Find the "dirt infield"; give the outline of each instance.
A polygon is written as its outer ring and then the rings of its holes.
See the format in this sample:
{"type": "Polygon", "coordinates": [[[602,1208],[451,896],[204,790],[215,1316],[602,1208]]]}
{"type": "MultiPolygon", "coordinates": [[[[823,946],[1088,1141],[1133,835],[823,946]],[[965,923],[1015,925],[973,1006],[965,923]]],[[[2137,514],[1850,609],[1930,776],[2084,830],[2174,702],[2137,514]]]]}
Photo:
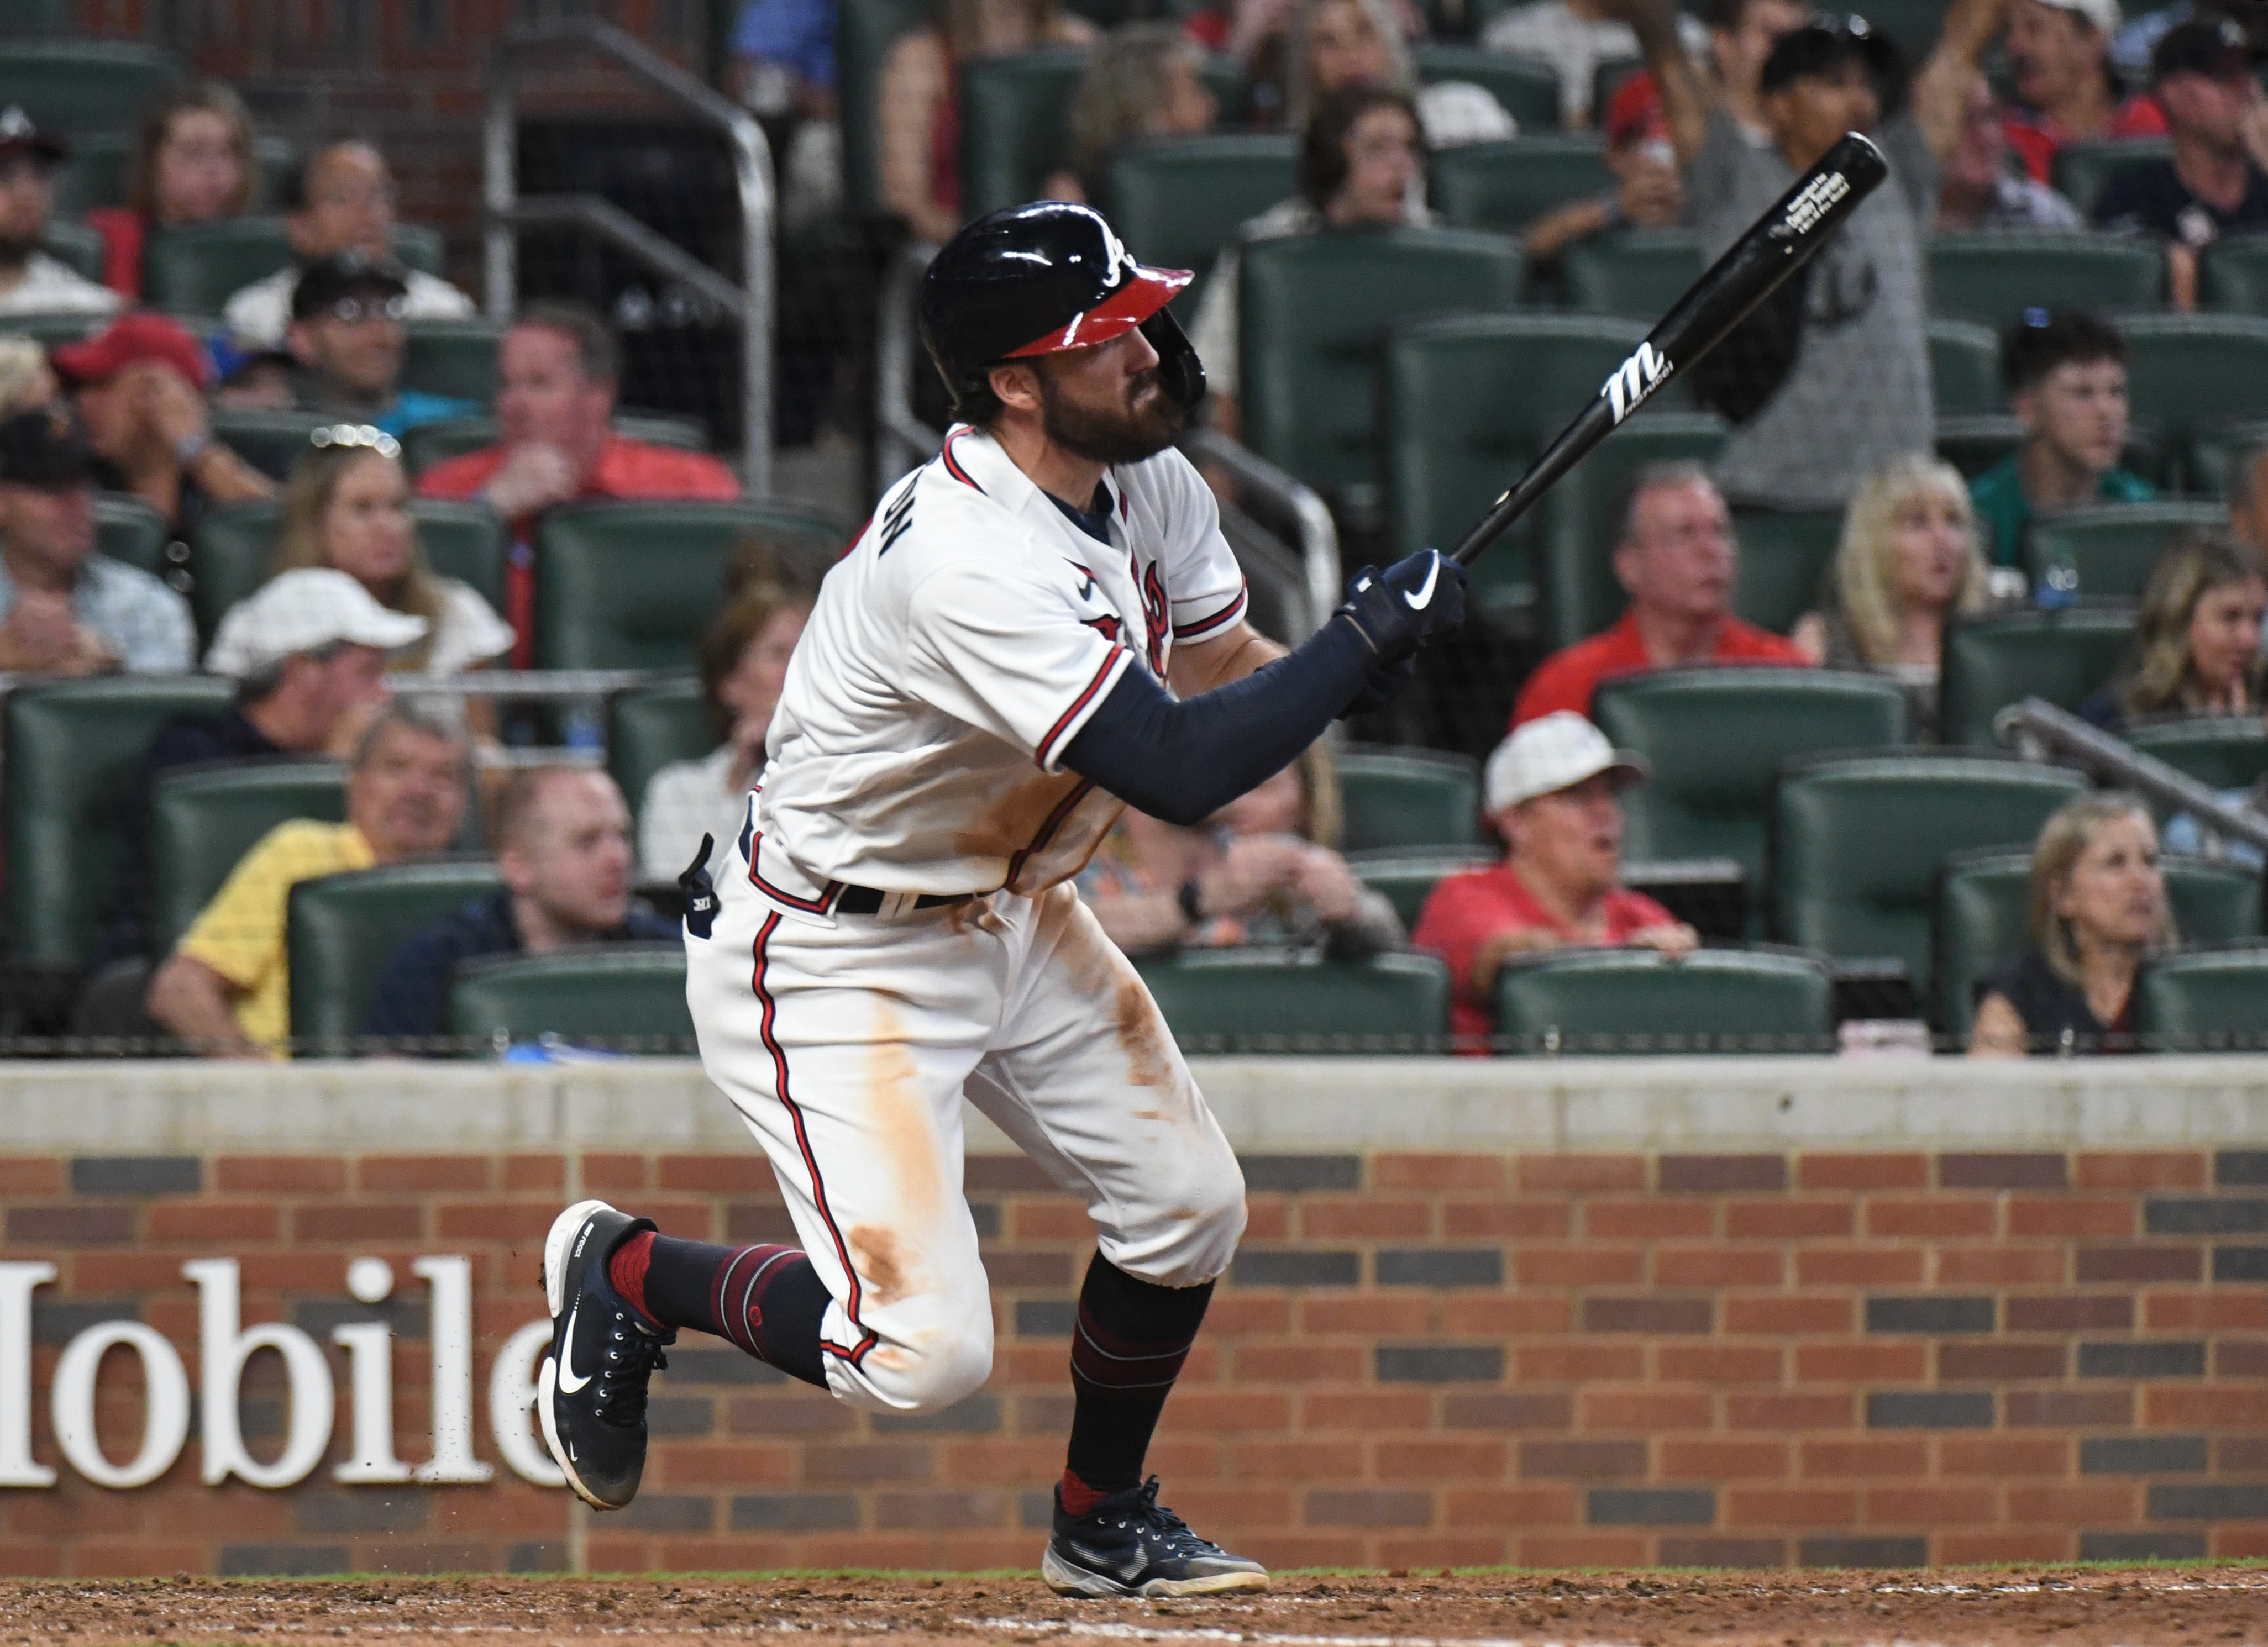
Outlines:
{"type": "Polygon", "coordinates": [[[0,1643],[56,1644],[286,1640],[453,1643],[453,1647],[632,1636],[657,1647],[737,1638],[792,1637],[799,1646],[889,1636],[897,1643],[1122,1641],[1283,1647],[1510,1647],[1510,1643],[1613,1643],[1638,1647],[1860,1647],[1861,1643],[2071,1643],[2080,1644],[2268,1643],[2268,1570],[2255,1567],[2164,1570],[2052,1570],[1925,1573],[1285,1575],[1266,1596],[1165,1603],[1065,1603],[1029,1576],[715,1577],[652,1579],[43,1580],[0,1584],[0,1643]]]}

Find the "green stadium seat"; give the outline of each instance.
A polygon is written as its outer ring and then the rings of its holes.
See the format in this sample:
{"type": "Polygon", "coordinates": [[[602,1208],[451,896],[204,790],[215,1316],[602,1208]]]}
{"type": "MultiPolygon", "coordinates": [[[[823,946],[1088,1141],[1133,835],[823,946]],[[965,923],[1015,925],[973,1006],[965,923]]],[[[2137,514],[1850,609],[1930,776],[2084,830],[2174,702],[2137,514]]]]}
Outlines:
{"type": "Polygon", "coordinates": [[[430,393],[463,399],[486,407],[492,402],[496,388],[497,351],[504,328],[498,322],[485,320],[416,320],[409,324],[401,382],[404,386],[430,393]]]}
{"type": "Polygon", "coordinates": [[[1724,443],[1727,426],[1713,415],[1648,408],[1643,415],[1629,420],[1572,468],[1539,504],[1535,549],[1541,641],[1557,648],[1599,632],[1616,621],[1628,599],[1612,570],[1612,556],[1631,484],[1639,469],[1654,463],[1684,460],[1712,461],[1724,443]]]}
{"type": "Polygon", "coordinates": [[[2268,316],[2268,234],[2223,236],[2209,243],[2199,256],[2198,294],[2201,307],[2268,316]]]}
{"type": "Polygon", "coordinates": [[[2062,709],[2074,710],[2110,680],[2124,657],[2133,631],[2130,607],[2082,606],[2058,611],[2022,610],[1988,614],[1954,622],[1946,632],[1941,677],[1942,741],[1986,749],[1999,746],[1992,723],[1999,710],[2028,696],[2038,696],[2062,709]]]}
{"type": "Polygon", "coordinates": [[[1835,1049],[1833,986],[1827,968],[1816,957],[1705,948],[1676,960],[1640,948],[1571,951],[1509,962],[1498,973],[1495,991],[1496,1033],[1515,1039],[1521,1051],[1604,1055],[1822,1053],[1835,1049]]]}
{"type": "Polygon", "coordinates": [[[86,278],[99,283],[103,278],[106,258],[105,244],[99,233],[86,224],[73,218],[57,217],[50,218],[41,244],[44,251],[86,278]]]}
{"type": "Polygon", "coordinates": [[[978,59],[960,65],[961,178],[963,210],[969,218],[1035,198],[1049,173],[1064,162],[1068,148],[1068,107],[1088,56],[1085,48],[1057,48],[978,59]]]}
{"type": "MultiPolygon", "coordinates": [[[[421,425],[407,430],[401,438],[403,465],[413,480],[438,463],[498,444],[501,428],[492,417],[471,417],[421,425]]],[[[697,419],[661,414],[618,413],[612,421],[613,431],[624,437],[686,451],[709,452],[708,432],[697,419]]]]}
{"type": "Polygon", "coordinates": [[[410,510],[428,565],[438,575],[454,577],[468,585],[500,614],[505,606],[505,574],[510,546],[507,525],[491,511],[474,504],[419,499],[413,502],[410,510]]]}
{"type": "Polygon", "coordinates": [[[1495,863],[1499,855],[1483,847],[1468,849],[1410,852],[1393,850],[1351,853],[1347,857],[1349,867],[1364,886],[1388,897],[1407,930],[1413,930],[1434,886],[1447,876],[1495,863]]]}
{"type": "Polygon", "coordinates": [[[151,305],[187,313],[217,316],[232,293],[291,264],[293,254],[281,218],[247,217],[158,232],[151,235],[144,254],[144,296],[151,305]]]}
{"type": "Polygon", "coordinates": [[[26,39],[64,34],[71,29],[77,11],[72,0],[16,0],[7,14],[0,18],[0,39],[26,39]]]}
{"type": "Polygon", "coordinates": [[[1564,256],[1565,278],[1571,306],[1581,310],[1628,316],[1643,320],[1648,328],[1663,315],[1705,270],[1697,236],[1689,229],[1629,230],[1580,240],[1564,256]]]}
{"type": "Polygon", "coordinates": [[[2026,570],[2036,585],[2044,569],[2066,556],[2078,572],[2080,592],[2089,598],[2136,600],[2169,540],[2185,528],[2228,526],[2228,510],[2218,503],[2168,501],[2099,505],[2040,515],[2032,522],[2025,549],[2026,570]]]}
{"type": "Polygon", "coordinates": [[[1975,756],[1909,754],[1820,758],[1784,773],[1777,793],[1772,842],[1773,928],[1779,939],[1840,958],[1893,960],[1902,964],[1921,1001],[1932,999],[1931,916],[1939,867],[1955,851],[1986,847],[2028,850],[2050,813],[2088,787],[2080,775],[2061,768],[1975,756]]]}
{"type": "Polygon", "coordinates": [[[2154,246],[2086,232],[2049,233],[1982,232],[1939,234],[1927,243],[1931,312],[1980,323],[1997,335],[2017,323],[2027,308],[2043,307],[2098,312],[2154,307],[2162,298],[2164,256],[2154,246]]]}
{"type": "Polygon", "coordinates": [[[1964,478],[1972,480],[2020,452],[2027,437],[2022,422],[2010,415],[1941,415],[1936,422],[1935,447],[1938,455],[1961,471],[1964,478]]]}
{"type": "Polygon", "coordinates": [[[519,1041],[556,1036],[563,1042],[625,1051],[688,1056],[695,1050],[694,1031],[685,995],[685,955],[679,944],[618,944],[475,963],[460,969],[452,996],[453,1028],[456,1034],[519,1041]]]}
{"type": "Polygon", "coordinates": [[[107,327],[112,317],[107,314],[50,313],[5,316],[4,331],[30,337],[46,348],[83,341],[107,327]]]}
{"type": "Polygon", "coordinates": [[[1739,548],[1739,566],[1731,606],[1746,621],[1784,636],[1804,613],[1821,608],[1826,599],[1830,572],[1842,533],[1842,511],[1785,511],[1742,508],[1734,512],[1734,529],[1739,548]]]}
{"type": "Polygon", "coordinates": [[[1535,134],[1557,130],[1560,123],[1560,78],[1550,64],[1534,59],[1483,50],[1474,46],[1419,44],[1410,48],[1412,66],[1422,85],[1462,80],[1487,89],[1513,119],[1521,134],[1535,134]]]}
{"type": "Polygon", "coordinates": [[[2133,166],[2171,157],[2171,140],[2166,137],[2096,140],[2066,143],[2057,151],[2051,167],[2051,184],[2084,214],[2091,214],[2096,199],[2111,178],[2133,166]]]}
{"type": "Polygon", "coordinates": [[[899,35],[928,22],[934,10],[927,0],[843,0],[837,25],[836,48],[842,117],[845,192],[850,210],[862,218],[884,215],[877,143],[880,83],[887,56],[899,35]]]}
{"type": "MultiPolygon", "coordinates": [[[[1250,133],[1219,133],[1128,145],[1112,155],[1108,175],[1110,220],[1132,254],[1148,265],[1195,269],[1203,282],[1241,225],[1294,193],[1297,142],[1285,135],[1250,133]]],[[[1176,302],[1186,309],[1189,293],[1176,302]]]]}
{"type": "Polygon", "coordinates": [[[1799,668],[1724,666],[1664,671],[1603,682],[1594,696],[1591,717],[1616,746],[1644,754],[1653,770],[1650,779],[1624,791],[1624,857],[1631,860],[1729,858],[1740,866],[1752,889],[1766,889],[1766,841],[1776,783],[1786,762],[1826,752],[1895,747],[1910,735],[1904,692],[1886,676],[1799,668]]]}
{"type": "Polygon", "coordinates": [[[1341,795],[1343,819],[1339,848],[1344,851],[1468,847],[1480,842],[1480,768],[1470,757],[1432,751],[1357,746],[1340,754],[1336,763],[1341,795]]]}
{"type": "Polygon", "coordinates": [[[1186,1050],[1235,1053],[1420,1053],[1439,1051],[1447,1029],[1452,986],[1445,965],[1433,955],[1407,952],[1387,952],[1360,963],[1336,963],[1265,950],[1189,951],[1139,967],[1168,1026],[1186,1050]]]}
{"type": "Polygon", "coordinates": [[[1622,84],[1643,68],[1642,60],[1635,57],[1614,57],[1600,60],[1594,70],[1592,79],[1593,92],[1591,106],[1594,126],[1602,124],[1612,98],[1622,84]]]}
{"type": "Polygon", "coordinates": [[[2250,419],[2192,432],[2184,457],[2184,476],[2189,491],[2203,496],[2234,498],[2232,482],[2236,466],[2250,455],[2268,447],[2268,421],[2250,419]]]}
{"type": "Polygon", "coordinates": [[[1593,134],[1560,134],[1462,145],[1435,153],[1431,164],[1432,205],[1454,225],[1517,234],[1543,212],[1573,200],[1594,196],[1616,187],[1616,178],[1606,163],[1602,139],[1593,134]]]}
{"type": "Polygon", "coordinates": [[[2268,1046],[2268,1017],[2262,1012],[2262,1002],[2268,997],[2268,945],[2257,945],[2164,956],[2145,965],[2137,980],[2136,1023],[2146,1048],[2172,1052],[2203,1052],[2239,1049],[2257,1051],[2268,1046]]]}
{"type": "Polygon", "coordinates": [[[2181,450],[2200,431],[2260,415],[2262,383],[2268,380],[2268,318],[2246,315],[2161,313],[2120,316],[2116,321],[2127,346],[2130,395],[2135,415],[2156,427],[2169,449],[2181,450]]]}
{"type": "Polygon", "coordinates": [[[1521,267],[1515,246],[1501,237],[1448,230],[1384,230],[1294,237],[1254,244],[1241,255],[1241,413],[1245,444],[1309,484],[1332,490],[1372,481],[1377,474],[1377,366],[1390,327],[1452,312],[1508,309],[1516,298],[1521,267]]]}
{"type": "Polygon", "coordinates": [[[411,270],[438,276],[442,273],[446,256],[446,236],[431,225],[397,222],[392,232],[390,242],[394,257],[411,270]]]}
{"type": "Polygon", "coordinates": [[[8,696],[4,713],[6,899],[17,960],[46,966],[68,967],[84,961],[111,901],[122,842],[120,826],[133,774],[151,738],[177,715],[220,712],[233,698],[233,683],[217,677],[111,676],[22,686],[8,696]]]}
{"type": "Polygon", "coordinates": [[[166,553],[171,535],[166,521],[152,506],[133,494],[98,490],[92,496],[97,548],[99,553],[159,577],[169,570],[166,553]]]}
{"type": "MultiPolygon", "coordinates": [[[[1623,362],[1644,335],[1644,324],[1620,317],[1516,312],[1448,317],[1393,330],[1383,363],[1386,483],[1396,556],[1454,542],[1623,362]]],[[[1541,515],[1534,513],[1474,568],[1473,592],[1480,607],[1500,616],[1534,603],[1528,566],[1541,515]]]]}
{"type": "Polygon", "coordinates": [[[2268,775],[2268,735],[2258,715],[2183,717],[2129,724],[2122,734],[2137,751],[2149,754],[2213,790],[2249,789],[2268,775]]]}
{"type": "Polygon", "coordinates": [[[172,54],[127,41],[68,39],[13,41],[0,48],[0,105],[21,106],[40,128],[80,140],[82,134],[130,132],[136,127],[143,109],[157,94],[180,82],[186,74],[181,62],[172,54]]]}
{"type": "Polygon", "coordinates": [[[350,1039],[361,1036],[386,967],[396,949],[410,937],[469,902],[492,894],[504,886],[495,864],[484,857],[401,864],[320,878],[294,886],[288,902],[287,945],[291,979],[291,1033],[295,1040],[339,1043],[327,1051],[344,1055],[350,1039]]]}
{"type": "MultiPolygon", "coordinates": [[[[1934,902],[1933,944],[1936,974],[1933,1021],[1939,1032],[1964,1042],[1974,1023],[1974,982],[2028,947],[2030,853],[1988,851],[1954,853],[1941,869],[1934,902]]],[[[2260,934],[2261,879],[2258,871],[2227,862],[2168,856],[2161,862],[2175,924],[2183,945],[2223,944],[2257,938],[2260,934]]]]}
{"type": "Polygon", "coordinates": [[[1928,323],[1928,339],[1938,414],[1989,414],[2002,410],[2005,400],[1999,369],[1998,338],[1990,328],[1966,320],[1933,317],[1928,323]]]}
{"type": "Polygon", "coordinates": [[[159,955],[170,951],[247,851],[277,825],[297,818],[338,823],[345,819],[345,768],[329,761],[289,759],[170,771],[160,777],[152,793],[151,823],[152,951],[159,955]]]}
{"type": "Polygon", "coordinates": [[[696,641],[719,608],[723,577],[746,533],[762,533],[804,550],[813,573],[823,572],[850,536],[847,527],[806,510],[751,502],[607,502],[561,507],[543,516],[537,527],[536,652],[539,667],[571,669],[681,669],[689,663],[696,641]]]}
{"type": "Polygon", "coordinates": [[[213,409],[212,433],[253,466],[278,479],[285,478],[308,446],[311,431],[337,422],[331,415],[312,412],[221,407],[213,409]]]}
{"type": "Polygon", "coordinates": [[[715,714],[698,680],[690,676],[614,695],[608,702],[608,765],[635,816],[640,808],[646,786],[655,773],[674,761],[702,759],[717,747],[721,736],[715,714]]]}

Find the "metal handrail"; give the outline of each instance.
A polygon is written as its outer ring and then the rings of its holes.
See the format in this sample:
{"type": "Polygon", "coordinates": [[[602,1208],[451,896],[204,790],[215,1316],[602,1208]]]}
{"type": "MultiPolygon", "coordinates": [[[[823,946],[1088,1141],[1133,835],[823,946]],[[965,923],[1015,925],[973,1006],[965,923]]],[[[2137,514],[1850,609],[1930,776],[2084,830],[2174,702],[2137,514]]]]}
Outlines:
{"type": "Polygon", "coordinates": [[[645,233],[624,236],[621,224],[590,212],[583,196],[521,198],[517,192],[514,84],[518,65],[543,48],[567,46],[587,48],[604,55],[719,129],[731,145],[742,222],[742,281],[730,308],[740,323],[742,338],[743,484],[749,497],[765,499],[771,492],[773,338],[776,308],[774,256],[776,206],[773,162],[768,141],[755,117],[612,24],[578,18],[512,29],[497,44],[492,65],[483,134],[484,242],[488,307],[491,318],[508,322],[518,305],[516,228],[543,215],[593,228],[664,274],[718,295],[686,275],[682,253],[674,260],[658,257],[645,233]]]}
{"type": "Polygon", "coordinates": [[[1342,600],[1344,581],[1336,524],[1320,496],[1296,478],[1214,428],[1200,426],[1189,430],[1180,444],[1193,460],[1218,464],[1238,481],[1289,515],[1296,522],[1310,629],[1319,628],[1342,600]]]}
{"type": "Polygon", "coordinates": [[[2044,761],[2051,752],[2171,810],[2190,812],[2204,829],[2268,852],[2268,817],[2223,803],[2213,790],[2162,761],[2035,696],[1999,710],[1994,720],[1995,735],[2029,760],[2044,761]]]}
{"type": "Polygon", "coordinates": [[[685,673],[630,669],[525,670],[497,669],[450,674],[402,673],[387,676],[387,687],[397,696],[438,696],[538,701],[598,697],[687,678],[685,673]]]}
{"type": "Polygon", "coordinates": [[[915,415],[910,390],[917,362],[916,306],[918,282],[939,249],[934,243],[913,241],[902,248],[883,283],[877,321],[875,472],[873,489],[875,498],[906,473],[929,460],[942,445],[943,432],[930,428],[915,415]]]}

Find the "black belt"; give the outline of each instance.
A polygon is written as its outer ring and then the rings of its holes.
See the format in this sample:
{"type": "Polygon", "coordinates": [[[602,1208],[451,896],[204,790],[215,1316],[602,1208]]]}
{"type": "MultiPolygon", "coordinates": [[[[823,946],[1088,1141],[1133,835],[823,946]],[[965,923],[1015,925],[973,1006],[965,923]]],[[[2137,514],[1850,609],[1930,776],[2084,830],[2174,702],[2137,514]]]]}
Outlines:
{"type": "MultiPolygon", "coordinates": [[[[871,916],[880,913],[886,900],[894,895],[877,888],[857,886],[844,886],[832,905],[832,913],[871,916]]],[[[916,898],[911,908],[917,911],[966,902],[978,895],[974,893],[956,894],[924,894],[916,898]]]]}

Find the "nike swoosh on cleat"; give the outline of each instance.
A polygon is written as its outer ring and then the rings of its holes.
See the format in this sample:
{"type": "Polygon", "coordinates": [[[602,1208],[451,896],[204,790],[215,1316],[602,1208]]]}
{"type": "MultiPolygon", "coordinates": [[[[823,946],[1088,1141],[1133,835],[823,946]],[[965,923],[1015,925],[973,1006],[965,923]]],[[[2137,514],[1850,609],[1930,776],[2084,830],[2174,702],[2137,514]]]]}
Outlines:
{"type": "Polygon", "coordinates": [[[569,1317],[565,1335],[565,1349],[559,1365],[556,1385],[557,1390],[563,1394],[575,1394],[590,1382],[589,1375],[577,1376],[572,1372],[571,1357],[576,1318],[579,1312],[579,1300],[569,1317]]]}
{"type": "Polygon", "coordinates": [[[1404,600],[1411,610],[1424,610],[1430,603],[1440,566],[1440,557],[1436,552],[1430,563],[1427,577],[1419,590],[1413,592],[1404,592],[1404,600]]]}

